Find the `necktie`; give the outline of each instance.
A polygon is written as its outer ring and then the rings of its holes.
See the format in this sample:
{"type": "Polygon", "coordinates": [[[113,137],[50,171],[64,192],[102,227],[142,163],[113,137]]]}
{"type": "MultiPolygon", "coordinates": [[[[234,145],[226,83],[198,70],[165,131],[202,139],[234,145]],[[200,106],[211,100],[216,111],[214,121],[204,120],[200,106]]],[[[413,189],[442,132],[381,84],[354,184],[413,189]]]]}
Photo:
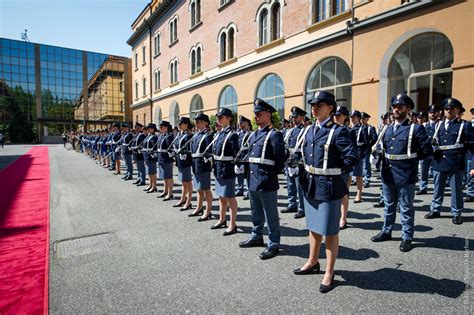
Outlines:
{"type": "Polygon", "coordinates": [[[316,135],[320,128],[319,124],[316,124],[314,130],[314,135],[316,135]]]}
{"type": "Polygon", "coordinates": [[[396,132],[399,126],[399,124],[395,124],[394,127],[394,132],[396,132]]]}

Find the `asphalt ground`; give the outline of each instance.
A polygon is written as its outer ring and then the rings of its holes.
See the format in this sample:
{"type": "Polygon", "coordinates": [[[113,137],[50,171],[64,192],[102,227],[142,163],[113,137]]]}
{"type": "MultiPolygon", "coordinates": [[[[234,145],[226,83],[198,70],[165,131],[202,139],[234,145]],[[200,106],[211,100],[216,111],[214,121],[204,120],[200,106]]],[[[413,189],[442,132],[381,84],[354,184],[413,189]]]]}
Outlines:
{"type": "MultiPolygon", "coordinates": [[[[308,255],[308,235],[304,218],[296,221],[291,214],[281,214],[282,250],[279,256],[266,262],[257,258],[262,248],[240,249],[237,244],[247,238],[252,227],[249,201],[238,198],[238,219],[239,233],[224,238],[221,230],[209,230],[216,221],[198,222],[172,206],[177,200],[164,202],[154,194],[145,194],[142,190],[99,166],[86,156],[52,145],[49,150],[51,169],[51,195],[50,314],[161,313],[361,313],[473,313],[474,296],[472,292],[474,264],[474,217],[473,204],[466,204],[463,225],[452,225],[448,207],[444,208],[442,219],[427,220],[423,217],[432,195],[415,197],[416,216],[415,247],[410,253],[399,252],[400,227],[397,223],[393,241],[373,244],[369,239],[380,231],[383,219],[383,209],[371,207],[379,198],[380,184],[374,172],[372,186],[364,191],[364,202],[357,204],[350,203],[349,228],[340,232],[340,251],[336,266],[337,288],[323,296],[318,290],[323,275],[294,276],[292,270],[303,265],[308,255]]],[[[278,195],[280,211],[286,207],[286,193],[282,185],[278,195]]],[[[324,270],[326,261],[323,250],[320,261],[324,270]]],[[[181,188],[175,180],[175,196],[179,194],[181,188]]],[[[446,194],[445,206],[449,205],[449,189],[446,194]]],[[[214,214],[218,206],[214,201],[214,214]]],[[[282,175],[279,183],[285,183],[282,175]]]]}

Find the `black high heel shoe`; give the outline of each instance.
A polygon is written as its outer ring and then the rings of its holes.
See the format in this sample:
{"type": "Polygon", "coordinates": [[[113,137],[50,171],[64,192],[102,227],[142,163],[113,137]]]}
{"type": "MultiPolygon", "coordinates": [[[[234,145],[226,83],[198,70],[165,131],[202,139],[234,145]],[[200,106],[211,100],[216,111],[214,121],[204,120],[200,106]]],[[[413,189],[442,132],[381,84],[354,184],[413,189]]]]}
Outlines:
{"type": "Polygon", "coordinates": [[[183,206],[186,202],[186,200],[185,200],[181,202],[177,202],[179,203],[173,205],[173,207],[179,207],[183,206]]]}
{"type": "Polygon", "coordinates": [[[150,187],[147,188],[142,191],[148,191],[152,188],[150,187]]]}
{"type": "Polygon", "coordinates": [[[226,231],[228,230],[224,231],[223,236],[226,236],[234,234],[238,232],[237,230],[237,226],[235,226],[232,230],[228,231],[226,231]]]}
{"type": "Polygon", "coordinates": [[[163,198],[167,195],[166,192],[164,192],[158,196],[156,197],[159,198],[163,198]]]}
{"type": "Polygon", "coordinates": [[[221,223],[219,223],[217,224],[212,226],[211,229],[216,229],[227,228],[227,222],[225,221],[221,223]]]}
{"type": "Polygon", "coordinates": [[[152,193],[157,192],[157,188],[153,188],[155,189],[149,190],[148,189],[147,193],[152,193]]]}
{"type": "Polygon", "coordinates": [[[211,220],[212,218],[212,213],[211,213],[205,217],[200,217],[198,220],[198,222],[202,222],[204,221],[211,220]]]}
{"type": "Polygon", "coordinates": [[[197,211],[189,214],[188,213],[188,217],[192,217],[201,216],[203,214],[203,210],[202,208],[197,211]]]}
{"type": "Polygon", "coordinates": [[[168,201],[173,199],[173,195],[171,195],[163,199],[163,201],[168,201]]]}
{"type": "Polygon", "coordinates": [[[293,270],[293,273],[296,275],[301,275],[316,274],[320,272],[320,263],[318,262],[313,266],[309,268],[305,269],[298,268],[298,269],[293,270]]]}
{"type": "Polygon", "coordinates": [[[180,211],[184,211],[192,209],[192,204],[187,205],[189,206],[185,206],[180,208],[180,211]]]}
{"type": "Polygon", "coordinates": [[[334,289],[335,285],[334,278],[335,276],[334,273],[330,284],[329,285],[325,285],[321,283],[319,289],[320,293],[326,293],[334,289]]]}

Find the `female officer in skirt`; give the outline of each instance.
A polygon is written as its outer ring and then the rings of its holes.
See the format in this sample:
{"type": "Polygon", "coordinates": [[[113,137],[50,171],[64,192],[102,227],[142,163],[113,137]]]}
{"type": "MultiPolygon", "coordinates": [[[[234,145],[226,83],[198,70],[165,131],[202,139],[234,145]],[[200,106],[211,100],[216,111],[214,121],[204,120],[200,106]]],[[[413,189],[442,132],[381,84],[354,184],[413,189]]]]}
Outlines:
{"type": "Polygon", "coordinates": [[[164,198],[163,200],[165,201],[173,199],[173,159],[173,155],[171,151],[174,138],[171,125],[168,121],[162,121],[160,124],[160,131],[161,133],[159,137],[157,146],[158,150],[158,164],[159,168],[158,170],[159,179],[164,180],[164,188],[163,193],[158,196],[158,198],[164,198]]]}
{"type": "Polygon", "coordinates": [[[190,149],[190,141],[192,137],[192,123],[188,117],[181,117],[177,124],[180,131],[174,143],[174,150],[176,153],[176,162],[178,169],[178,178],[182,184],[182,191],[180,200],[172,207],[181,207],[180,211],[188,210],[192,207],[191,203],[193,190],[191,169],[192,163],[192,159],[190,149]]]}
{"type": "Polygon", "coordinates": [[[146,138],[144,139],[142,147],[143,147],[143,153],[146,166],[146,170],[149,177],[149,187],[143,191],[145,191],[148,193],[152,193],[157,191],[156,182],[156,177],[157,171],[156,167],[157,159],[156,149],[158,137],[154,134],[157,130],[157,129],[155,124],[149,123],[146,128],[148,134],[146,138]]]}
{"type": "Polygon", "coordinates": [[[215,190],[220,202],[219,213],[219,222],[211,227],[211,229],[227,228],[226,215],[227,207],[230,207],[230,224],[224,233],[224,236],[233,234],[237,232],[236,218],[237,214],[237,202],[235,196],[235,181],[236,175],[234,171],[234,166],[233,162],[238,151],[239,151],[238,136],[232,129],[231,125],[234,118],[233,112],[227,108],[221,108],[216,115],[219,123],[223,128],[216,136],[212,151],[213,155],[214,163],[215,190]]]}
{"type": "Polygon", "coordinates": [[[336,109],[335,96],[328,92],[317,91],[309,102],[312,107],[312,114],[316,117],[316,122],[305,130],[302,143],[302,157],[305,172],[301,178],[303,186],[307,227],[309,232],[310,255],[306,263],[301,268],[295,269],[294,273],[299,275],[320,272],[319,253],[323,235],[325,238],[327,263],[325,274],[320,286],[320,292],[325,293],[334,288],[334,267],[338,251],[339,243],[338,239],[341,203],[342,198],[348,193],[348,188],[341,175],[350,170],[357,160],[356,152],[348,130],[332,121],[332,116],[336,109]]]}
{"type": "Polygon", "coordinates": [[[194,178],[193,184],[198,193],[197,202],[197,208],[188,216],[192,217],[202,215],[198,220],[200,222],[208,220],[212,218],[212,200],[213,198],[211,188],[211,175],[212,165],[209,153],[203,152],[211,145],[213,137],[209,129],[210,120],[207,115],[200,113],[195,116],[195,123],[197,132],[191,143],[191,148],[193,163],[192,167],[194,178]],[[206,208],[204,212],[202,208],[204,196],[206,200],[206,208]]]}

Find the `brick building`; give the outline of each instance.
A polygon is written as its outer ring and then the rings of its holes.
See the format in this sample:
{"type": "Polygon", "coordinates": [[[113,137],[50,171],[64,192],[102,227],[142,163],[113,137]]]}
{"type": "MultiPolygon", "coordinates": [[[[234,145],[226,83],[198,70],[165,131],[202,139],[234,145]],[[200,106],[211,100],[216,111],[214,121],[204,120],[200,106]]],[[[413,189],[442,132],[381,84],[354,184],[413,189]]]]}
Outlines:
{"type": "Polygon", "coordinates": [[[180,115],[188,116],[200,111],[212,114],[221,106],[226,106],[250,118],[254,97],[262,97],[275,106],[281,115],[288,116],[290,108],[295,105],[307,108],[306,101],[309,95],[317,89],[333,91],[339,104],[365,111],[376,117],[387,111],[389,98],[396,92],[407,91],[415,101],[417,111],[425,110],[432,103],[440,103],[447,96],[454,96],[470,107],[473,99],[474,57],[474,41],[471,32],[474,10],[474,1],[331,0],[156,0],[149,3],[132,24],[133,34],[127,42],[132,48],[133,120],[147,123],[168,120],[174,124],[180,115]]]}

